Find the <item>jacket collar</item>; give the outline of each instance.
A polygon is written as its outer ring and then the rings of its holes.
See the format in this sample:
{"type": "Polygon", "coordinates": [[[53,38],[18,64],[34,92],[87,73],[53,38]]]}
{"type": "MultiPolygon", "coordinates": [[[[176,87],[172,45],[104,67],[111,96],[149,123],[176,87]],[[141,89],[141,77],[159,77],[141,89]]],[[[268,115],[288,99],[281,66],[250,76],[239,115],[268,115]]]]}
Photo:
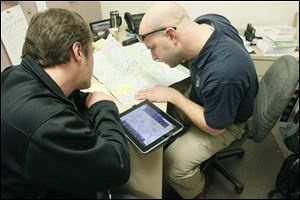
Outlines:
{"type": "Polygon", "coordinates": [[[63,100],[68,102],[69,103],[73,104],[64,94],[62,90],[50,76],[46,73],[44,69],[35,62],[30,56],[26,55],[22,60],[21,62],[21,66],[31,72],[39,78],[41,82],[43,82],[48,89],[54,94],[63,100]]]}

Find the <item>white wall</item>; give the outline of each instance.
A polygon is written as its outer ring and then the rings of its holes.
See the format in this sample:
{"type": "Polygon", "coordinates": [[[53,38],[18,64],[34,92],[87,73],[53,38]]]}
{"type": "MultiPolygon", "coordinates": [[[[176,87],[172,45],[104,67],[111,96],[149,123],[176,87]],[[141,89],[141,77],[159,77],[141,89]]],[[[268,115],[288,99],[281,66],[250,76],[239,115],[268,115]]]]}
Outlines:
{"type": "MultiPolygon", "coordinates": [[[[229,19],[236,28],[241,29],[246,28],[247,23],[251,23],[255,25],[265,25],[286,24],[291,25],[293,24],[294,14],[299,11],[299,1],[239,1],[241,2],[233,1],[197,1],[199,2],[191,1],[176,1],[185,8],[190,15],[190,17],[194,19],[200,15],[210,13],[217,13],[223,15],[229,19]]],[[[104,19],[109,18],[109,12],[112,10],[118,10],[123,18],[125,11],[134,13],[138,13],[145,12],[154,1],[100,1],[101,7],[102,18],[104,19]]]]}

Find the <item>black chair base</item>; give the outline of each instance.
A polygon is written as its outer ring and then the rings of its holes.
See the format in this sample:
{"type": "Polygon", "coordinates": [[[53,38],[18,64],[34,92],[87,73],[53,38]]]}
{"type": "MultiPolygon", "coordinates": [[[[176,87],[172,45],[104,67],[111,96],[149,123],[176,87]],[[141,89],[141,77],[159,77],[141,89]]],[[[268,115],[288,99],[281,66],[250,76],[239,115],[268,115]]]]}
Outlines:
{"type": "Polygon", "coordinates": [[[236,149],[231,149],[225,150],[218,152],[213,156],[202,164],[201,167],[201,171],[205,171],[208,166],[210,165],[214,167],[218,171],[226,177],[234,186],[237,193],[242,193],[244,188],[243,184],[229,171],[226,169],[220,161],[221,160],[225,158],[233,156],[237,156],[242,157],[245,153],[245,151],[241,148],[234,148],[236,149]]]}

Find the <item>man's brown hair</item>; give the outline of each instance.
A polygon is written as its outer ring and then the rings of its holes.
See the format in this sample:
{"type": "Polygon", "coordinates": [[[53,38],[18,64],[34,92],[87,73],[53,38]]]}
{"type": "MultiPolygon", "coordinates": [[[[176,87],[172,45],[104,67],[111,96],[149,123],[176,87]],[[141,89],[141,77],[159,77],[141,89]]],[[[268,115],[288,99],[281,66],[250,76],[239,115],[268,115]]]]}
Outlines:
{"type": "Polygon", "coordinates": [[[92,41],[92,34],[87,23],[83,19],[80,15],[74,12],[64,9],[54,8],[49,9],[49,10],[35,14],[31,20],[27,31],[23,48],[22,53],[22,57],[28,55],[36,61],[39,65],[43,66],[47,66],[55,64],[62,64],[70,61],[70,55],[69,50],[76,41],[81,43],[84,55],[87,56],[89,46],[92,41]]]}

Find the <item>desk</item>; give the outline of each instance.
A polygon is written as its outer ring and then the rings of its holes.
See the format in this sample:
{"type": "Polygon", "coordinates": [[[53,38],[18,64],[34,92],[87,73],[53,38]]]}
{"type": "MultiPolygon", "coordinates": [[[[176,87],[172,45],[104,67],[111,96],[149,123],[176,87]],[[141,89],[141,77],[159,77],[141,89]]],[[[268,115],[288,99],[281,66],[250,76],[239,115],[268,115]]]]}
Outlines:
{"type": "MultiPolygon", "coordinates": [[[[257,45],[251,45],[251,47],[254,51],[256,53],[250,55],[255,65],[256,70],[259,81],[274,61],[278,59],[281,55],[277,55],[271,54],[273,55],[264,54],[260,49],[255,46],[257,45]]],[[[299,52],[297,51],[296,51],[292,54],[299,62],[299,52]]],[[[243,36],[245,31],[246,30],[240,29],[238,29],[239,35],[243,36]]]]}
{"type": "MultiPolygon", "coordinates": [[[[130,143],[129,147],[130,153],[131,174],[128,182],[120,188],[118,188],[118,191],[123,191],[139,198],[149,198],[162,199],[163,168],[163,148],[161,147],[147,154],[140,153],[138,149],[130,143]]],[[[91,87],[87,90],[83,90],[84,92],[101,91],[106,93],[110,93],[105,87],[105,86],[93,78],[91,87]]],[[[122,106],[119,102],[115,101],[120,113],[126,110],[132,106],[122,106]]],[[[162,110],[166,111],[166,103],[154,103],[162,110]]]]}
{"type": "MultiPolygon", "coordinates": [[[[250,54],[253,61],[255,65],[256,70],[259,81],[260,80],[271,65],[274,61],[278,59],[281,55],[265,55],[262,51],[261,53],[260,49],[255,46],[251,46],[255,52],[255,54],[250,54]]],[[[299,52],[294,52],[293,56],[299,61],[299,52]]]]}

